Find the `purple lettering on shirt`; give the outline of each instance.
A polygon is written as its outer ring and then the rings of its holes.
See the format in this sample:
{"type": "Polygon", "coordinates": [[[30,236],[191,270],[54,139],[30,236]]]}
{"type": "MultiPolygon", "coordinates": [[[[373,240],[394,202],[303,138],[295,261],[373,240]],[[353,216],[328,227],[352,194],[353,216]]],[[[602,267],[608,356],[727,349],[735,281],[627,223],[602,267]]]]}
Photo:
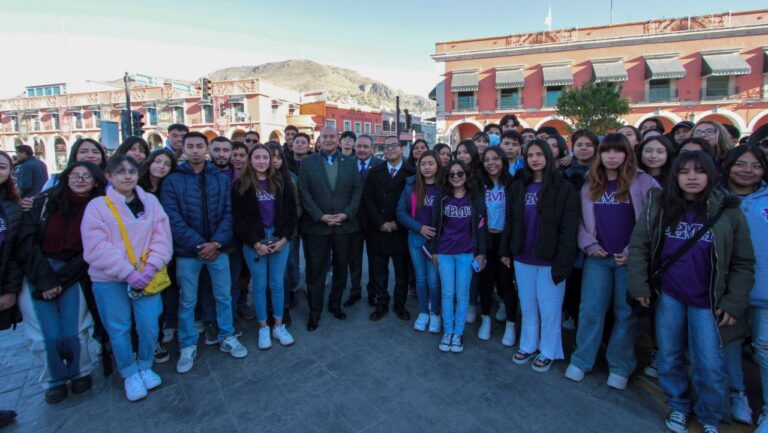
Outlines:
{"type": "MultiPolygon", "coordinates": [[[[698,308],[710,308],[709,292],[711,269],[711,256],[714,237],[710,229],[663,274],[661,284],[662,291],[684,304],[698,308]]],[[[696,220],[695,212],[689,211],[681,218],[673,231],[666,227],[664,242],[661,255],[661,263],[665,263],[689,239],[693,237],[704,225],[696,220]]]]}
{"type": "Polygon", "coordinates": [[[450,198],[446,200],[443,205],[443,215],[442,230],[439,240],[437,249],[439,254],[460,254],[473,252],[473,244],[471,222],[471,206],[469,197],[465,196],[461,198],[450,198]]]}
{"type": "Polygon", "coordinates": [[[527,185],[524,200],[524,243],[522,251],[514,257],[514,260],[530,265],[541,266],[551,266],[551,262],[537,258],[534,254],[535,248],[538,240],[539,226],[539,214],[537,205],[542,184],[538,181],[527,185]]]}
{"type": "Polygon", "coordinates": [[[432,211],[435,200],[438,194],[439,188],[435,185],[427,185],[425,191],[423,206],[421,209],[417,209],[416,216],[416,220],[425,225],[432,225],[432,211]]]}
{"type": "Polygon", "coordinates": [[[256,197],[259,203],[259,208],[264,228],[271,228],[274,226],[275,206],[275,198],[268,192],[268,188],[266,180],[259,180],[260,189],[256,189],[256,197]]]}
{"type": "Polygon", "coordinates": [[[613,254],[622,253],[624,249],[628,246],[631,233],[634,227],[635,219],[634,208],[630,199],[622,201],[615,197],[617,186],[617,181],[609,181],[606,190],[600,199],[594,203],[594,210],[597,235],[597,239],[600,245],[609,254],[613,254]]]}

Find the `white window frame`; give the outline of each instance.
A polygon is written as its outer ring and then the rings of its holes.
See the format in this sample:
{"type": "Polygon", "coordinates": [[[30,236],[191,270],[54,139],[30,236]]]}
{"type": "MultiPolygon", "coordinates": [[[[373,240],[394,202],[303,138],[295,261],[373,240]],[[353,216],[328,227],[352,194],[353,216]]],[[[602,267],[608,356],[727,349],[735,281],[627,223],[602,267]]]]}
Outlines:
{"type": "Polygon", "coordinates": [[[371,134],[371,122],[365,122],[364,124],[364,128],[363,130],[365,134],[371,134]]]}
{"type": "Polygon", "coordinates": [[[351,131],[352,129],[352,121],[348,120],[344,120],[343,123],[344,127],[343,131],[351,131]]]}
{"type": "Polygon", "coordinates": [[[337,130],[336,121],[336,119],[326,119],[325,122],[325,126],[333,128],[335,130],[337,130]]]}
{"type": "Polygon", "coordinates": [[[177,123],[184,124],[186,110],[184,105],[176,105],[172,106],[172,115],[173,123],[177,123]],[[180,109],[181,111],[181,119],[177,114],[177,110],[180,109]]]}
{"type": "Polygon", "coordinates": [[[357,134],[363,133],[362,132],[362,126],[361,122],[357,121],[354,122],[354,127],[353,132],[357,134]]]}
{"type": "Polygon", "coordinates": [[[678,100],[676,87],[677,79],[671,78],[669,80],[670,83],[669,88],[670,92],[670,96],[669,100],[663,101],[650,101],[650,83],[651,79],[645,80],[644,85],[644,102],[649,103],[656,103],[673,102],[678,100]]]}
{"type": "Polygon", "coordinates": [[[721,97],[707,97],[707,83],[709,76],[701,78],[701,101],[710,101],[725,100],[734,99],[736,96],[736,83],[735,76],[728,76],[728,95],[721,97]]]}

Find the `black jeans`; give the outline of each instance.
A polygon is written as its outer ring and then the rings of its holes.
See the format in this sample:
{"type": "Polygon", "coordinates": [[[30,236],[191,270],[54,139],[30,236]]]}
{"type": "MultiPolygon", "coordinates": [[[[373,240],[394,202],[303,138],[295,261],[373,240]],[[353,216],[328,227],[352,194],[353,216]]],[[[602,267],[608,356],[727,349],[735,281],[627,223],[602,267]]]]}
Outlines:
{"type": "Polygon", "coordinates": [[[404,307],[407,298],[408,280],[408,264],[409,256],[407,252],[392,255],[377,253],[369,251],[368,254],[370,266],[369,273],[374,283],[377,302],[377,308],[383,308],[388,306],[390,298],[387,288],[389,277],[389,261],[392,260],[395,276],[395,285],[393,293],[395,308],[404,307]]]}
{"type": "MultiPolygon", "coordinates": [[[[351,283],[350,296],[362,296],[362,286],[361,282],[365,240],[365,232],[361,230],[362,231],[352,234],[352,244],[350,249],[349,266],[349,271],[351,283]]],[[[373,280],[371,273],[371,259],[370,254],[367,254],[369,273],[367,287],[368,296],[373,297],[375,290],[373,280]]]]}
{"type": "Polygon", "coordinates": [[[328,307],[329,311],[337,311],[341,309],[342,296],[346,285],[348,273],[348,261],[352,244],[353,234],[341,234],[317,235],[304,233],[303,240],[306,264],[306,280],[308,300],[310,309],[310,318],[319,319],[322,312],[324,299],[325,281],[328,269],[328,258],[332,254],[333,279],[328,307]]]}
{"type": "Polygon", "coordinates": [[[505,305],[508,321],[514,322],[518,303],[517,292],[514,283],[514,266],[508,268],[500,262],[498,251],[501,238],[501,233],[489,233],[489,246],[486,253],[486,266],[483,271],[479,274],[479,289],[481,312],[482,315],[490,315],[493,291],[495,286],[498,293],[503,300],[505,305]]]}

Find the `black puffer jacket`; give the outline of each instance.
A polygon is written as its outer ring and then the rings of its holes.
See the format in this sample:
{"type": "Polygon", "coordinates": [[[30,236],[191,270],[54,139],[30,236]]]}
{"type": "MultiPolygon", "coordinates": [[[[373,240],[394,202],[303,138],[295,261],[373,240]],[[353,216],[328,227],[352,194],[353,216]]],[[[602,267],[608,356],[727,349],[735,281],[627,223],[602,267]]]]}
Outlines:
{"type": "MultiPolygon", "coordinates": [[[[21,290],[23,274],[15,253],[22,216],[20,206],[6,198],[4,193],[0,193],[0,203],[7,227],[4,240],[0,248],[0,295],[11,294],[18,294],[21,290]]],[[[16,323],[20,321],[20,315],[17,305],[11,308],[0,312],[0,330],[8,329],[16,323]]]]}
{"type": "Polygon", "coordinates": [[[535,257],[552,262],[551,271],[553,282],[558,283],[567,279],[574,265],[578,253],[577,238],[580,213],[579,197],[571,184],[558,174],[541,194],[538,218],[538,233],[525,233],[524,224],[524,203],[526,191],[525,181],[522,177],[518,178],[507,188],[506,195],[505,229],[502,236],[499,254],[502,257],[511,257],[521,252],[525,244],[525,236],[537,236],[537,242],[533,252],[535,257]]]}
{"type": "MultiPolygon", "coordinates": [[[[71,257],[56,257],[66,260],[66,264],[56,272],[51,268],[48,258],[42,250],[42,245],[51,212],[50,195],[47,191],[35,198],[32,209],[23,216],[18,240],[17,255],[22,264],[24,274],[30,283],[35,289],[31,296],[42,300],[42,293],[55,287],[60,286],[65,289],[87,278],[88,267],[81,252],[71,257]]],[[[80,220],[72,223],[80,225],[80,220]]]]}

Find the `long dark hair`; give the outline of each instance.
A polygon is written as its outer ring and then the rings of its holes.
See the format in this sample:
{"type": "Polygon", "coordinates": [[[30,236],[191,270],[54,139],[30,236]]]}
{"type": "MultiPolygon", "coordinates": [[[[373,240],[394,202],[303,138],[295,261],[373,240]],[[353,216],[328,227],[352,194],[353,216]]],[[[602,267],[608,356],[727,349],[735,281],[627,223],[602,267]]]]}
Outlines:
{"type": "Polygon", "coordinates": [[[114,154],[121,155],[126,155],[134,145],[139,145],[140,149],[145,155],[145,159],[149,157],[150,152],[148,143],[142,138],[136,136],[132,136],[124,140],[116,150],[114,154]]]}
{"type": "Polygon", "coordinates": [[[490,147],[484,151],[482,155],[482,161],[483,161],[481,173],[481,181],[483,186],[488,189],[492,189],[494,186],[494,182],[491,178],[489,173],[485,170],[484,161],[489,152],[494,153],[501,159],[502,167],[498,180],[499,185],[505,188],[510,183],[512,179],[511,175],[509,173],[509,162],[503,150],[499,147],[490,147]]]}
{"type": "Polygon", "coordinates": [[[763,168],[764,172],[763,181],[768,180],[768,160],[765,153],[762,149],[757,146],[751,145],[740,145],[727,152],[722,168],[722,185],[727,188],[729,184],[730,172],[733,167],[739,158],[746,153],[750,152],[756,158],[763,168]]]}
{"type": "Polygon", "coordinates": [[[656,136],[651,136],[644,139],[636,146],[635,151],[637,163],[639,168],[647,172],[648,170],[642,161],[642,154],[645,146],[654,141],[660,143],[665,149],[667,153],[667,160],[661,168],[661,172],[660,174],[662,179],[666,179],[667,175],[669,172],[673,160],[675,156],[675,149],[671,141],[662,135],[654,135],[656,136]]]}
{"type": "Polygon", "coordinates": [[[94,145],[98,149],[100,153],[102,158],[102,162],[97,166],[102,170],[106,168],[107,156],[105,151],[101,144],[97,141],[93,139],[89,138],[79,138],[73,145],[70,152],[69,157],[67,164],[68,167],[72,165],[77,162],[77,153],[79,152],[79,148],[85,143],[89,143],[94,145]]]}
{"type": "MultiPolygon", "coordinates": [[[[555,182],[555,178],[559,173],[554,157],[551,150],[551,146],[546,141],[539,139],[534,139],[524,146],[523,157],[525,162],[523,172],[523,180],[525,185],[529,185],[534,182],[534,171],[529,167],[527,155],[532,146],[536,146],[540,148],[546,159],[546,163],[542,175],[542,184],[538,196],[542,197],[555,182]]],[[[541,211],[542,200],[537,200],[537,209],[541,211]]]]}
{"type": "Polygon", "coordinates": [[[269,164],[266,171],[267,179],[267,189],[270,194],[275,197],[282,189],[282,178],[275,170],[272,164],[273,154],[268,147],[260,143],[256,143],[250,150],[247,155],[247,159],[246,164],[238,180],[239,184],[239,194],[244,194],[248,189],[252,187],[256,190],[261,190],[258,180],[256,172],[251,162],[252,156],[255,151],[259,149],[266,151],[269,156],[269,164]]]}
{"type": "MultiPolygon", "coordinates": [[[[416,162],[417,164],[417,159],[415,158],[413,154],[413,150],[417,144],[421,143],[422,144],[423,144],[426,149],[426,151],[430,151],[429,146],[426,140],[422,139],[416,139],[412,144],[410,148],[409,155],[407,161],[410,164],[415,166],[416,162]]],[[[438,159],[438,164],[439,162],[439,157],[438,159]]]]}
{"type": "Polygon", "coordinates": [[[420,210],[423,208],[424,197],[426,194],[427,185],[425,179],[420,170],[420,165],[423,158],[430,157],[434,159],[436,163],[435,181],[435,185],[439,188],[443,179],[443,168],[438,153],[433,150],[426,150],[421,156],[417,162],[416,169],[416,175],[413,193],[416,194],[416,201],[417,209],[420,210]]]}
{"type": "Polygon", "coordinates": [[[4,158],[8,161],[9,167],[9,175],[5,182],[0,185],[0,193],[2,193],[4,198],[12,202],[17,203],[21,200],[17,189],[14,182],[12,174],[13,166],[13,161],[10,155],[3,151],[0,151],[0,157],[4,158]]]}
{"type": "Polygon", "coordinates": [[[85,167],[94,179],[94,184],[89,197],[89,201],[95,197],[104,195],[104,191],[107,181],[100,168],[91,162],[81,161],[76,161],[69,165],[59,174],[58,179],[60,179],[50,191],[49,196],[49,208],[53,211],[60,211],[66,214],[70,211],[69,195],[70,189],[68,183],[68,177],[75,168],[80,167],[85,167]]]}
{"type": "Polygon", "coordinates": [[[601,154],[610,150],[617,150],[625,154],[625,160],[618,169],[617,188],[615,195],[616,199],[621,201],[625,201],[629,199],[629,190],[637,172],[637,168],[635,159],[635,155],[628,140],[623,134],[617,133],[611,133],[606,135],[598,147],[596,153],[596,157],[593,161],[588,172],[588,176],[590,183],[589,194],[591,201],[597,201],[606,192],[608,185],[608,180],[606,170],[602,162],[601,154]]]}
{"type": "Polygon", "coordinates": [[[453,166],[458,165],[465,173],[465,185],[466,195],[469,197],[477,196],[478,190],[473,178],[474,174],[465,163],[459,160],[455,159],[449,162],[445,168],[442,187],[444,193],[453,196],[454,194],[454,186],[449,182],[448,174],[453,166]]]}
{"type": "Polygon", "coordinates": [[[471,158],[471,162],[472,166],[468,169],[473,170],[479,170],[481,164],[479,156],[479,152],[473,140],[464,140],[459,143],[456,148],[453,158],[458,159],[457,157],[458,149],[463,146],[471,158]]]}
{"type": "MultiPolygon", "coordinates": [[[[171,159],[171,169],[168,174],[169,174],[175,170],[177,166],[177,161],[174,152],[167,148],[163,147],[151,152],[149,156],[141,165],[139,169],[139,174],[138,185],[143,189],[148,192],[152,190],[150,167],[155,160],[161,155],[164,155],[171,159]]],[[[161,185],[159,182],[157,192],[159,192],[161,185]]]]}
{"type": "Polygon", "coordinates": [[[271,141],[266,144],[266,145],[270,153],[272,160],[275,156],[279,156],[283,162],[280,169],[279,168],[275,173],[282,177],[282,179],[286,180],[290,179],[290,172],[288,168],[288,164],[283,147],[279,142],[271,141]]]}
{"type": "Polygon", "coordinates": [[[664,186],[664,190],[661,197],[663,213],[662,223],[664,228],[674,229],[681,217],[689,210],[694,210],[697,216],[706,216],[707,206],[707,200],[710,194],[715,187],[717,175],[713,160],[709,155],[701,151],[689,151],[680,153],[674,161],[664,186]],[[702,192],[698,194],[693,202],[686,200],[678,182],[678,175],[683,167],[692,162],[696,170],[703,170],[708,178],[707,186],[702,192]]]}

